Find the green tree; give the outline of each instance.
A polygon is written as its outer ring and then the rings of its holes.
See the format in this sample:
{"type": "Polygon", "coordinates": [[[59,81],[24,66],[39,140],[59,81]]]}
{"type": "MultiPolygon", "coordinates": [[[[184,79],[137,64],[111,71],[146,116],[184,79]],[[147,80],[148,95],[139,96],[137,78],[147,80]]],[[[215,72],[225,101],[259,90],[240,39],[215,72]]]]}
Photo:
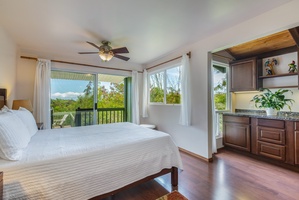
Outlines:
{"type": "Polygon", "coordinates": [[[110,83],[110,86],[108,91],[104,86],[99,87],[98,92],[98,107],[101,108],[120,108],[124,107],[124,83],[119,83],[121,84],[115,83],[110,83]]]}
{"type": "Polygon", "coordinates": [[[227,102],[226,93],[227,84],[226,79],[222,79],[220,83],[217,84],[214,88],[214,97],[215,109],[218,110],[226,110],[226,106],[227,102]]]}

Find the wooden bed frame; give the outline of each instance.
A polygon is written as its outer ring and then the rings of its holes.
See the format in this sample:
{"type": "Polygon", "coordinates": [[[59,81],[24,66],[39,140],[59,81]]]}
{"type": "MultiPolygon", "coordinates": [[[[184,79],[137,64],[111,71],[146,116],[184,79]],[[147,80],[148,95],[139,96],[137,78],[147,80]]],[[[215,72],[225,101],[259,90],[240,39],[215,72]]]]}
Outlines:
{"type": "MultiPolygon", "coordinates": [[[[107,193],[91,198],[90,200],[99,200],[113,195],[119,192],[126,190],[130,188],[141,184],[158,177],[166,174],[171,173],[171,183],[173,187],[177,187],[178,185],[178,168],[174,167],[173,167],[169,169],[164,169],[159,172],[159,173],[151,175],[140,180],[130,184],[123,187],[107,193]]],[[[0,172],[0,199],[2,200],[3,198],[3,172],[0,172]]]]}
{"type": "MultiPolygon", "coordinates": [[[[171,183],[173,187],[177,187],[178,185],[178,169],[177,167],[173,167],[169,169],[164,169],[160,171],[160,172],[146,177],[140,180],[130,184],[123,187],[107,193],[91,198],[90,200],[99,200],[113,195],[119,192],[126,190],[130,188],[141,184],[158,177],[166,174],[171,173],[171,183]]],[[[0,172],[0,200],[4,199],[3,198],[3,172],[0,172]]],[[[0,96],[4,97],[3,98],[2,102],[5,106],[6,105],[6,101],[7,99],[6,94],[7,96],[6,89],[1,89],[0,87],[0,96]]]]}

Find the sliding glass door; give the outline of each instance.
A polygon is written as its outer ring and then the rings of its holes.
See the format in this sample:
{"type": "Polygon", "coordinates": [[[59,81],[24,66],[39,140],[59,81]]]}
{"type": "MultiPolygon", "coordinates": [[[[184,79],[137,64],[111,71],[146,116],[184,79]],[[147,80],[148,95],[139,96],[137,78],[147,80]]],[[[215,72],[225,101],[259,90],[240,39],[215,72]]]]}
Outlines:
{"type": "Polygon", "coordinates": [[[52,123],[52,128],[58,128],[78,126],[85,126],[95,124],[103,124],[127,121],[128,110],[125,105],[126,100],[125,98],[126,94],[124,76],[109,75],[103,74],[93,74],[59,71],[52,71],[51,78],[51,105],[52,111],[51,115],[52,123]]]}
{"type": "Polygon", "coordinates": [[[124,76],[111,75],[103,74],[98,74],[98,91],[97,112],[98,110],[97,117],[97,123],[100,124],[122,122],[126,121],[127,111],[125,105],[125,87],[124,76]]]}
{"type": "Polygon", "coordinates": [[[84,125],[89,125],[94,124],[94,103],[96,99],[94,88],[95,88],[96,76],[93,74],[59,71],[51,71],[51,112],[52,128],[59,128],[66,127],[79,126],[78,122],[80,121],[84,123],[84,125]],[[91,111],[85,115],[79,115],[78,110],[87,109],[91,111]]]}

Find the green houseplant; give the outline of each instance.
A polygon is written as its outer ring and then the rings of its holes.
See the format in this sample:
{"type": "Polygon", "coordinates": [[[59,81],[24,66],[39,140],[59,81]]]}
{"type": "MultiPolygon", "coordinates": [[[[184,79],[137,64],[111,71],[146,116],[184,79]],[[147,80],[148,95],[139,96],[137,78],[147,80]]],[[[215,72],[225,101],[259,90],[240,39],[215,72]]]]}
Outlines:
{"type": "Polygon", "coordinates": [[[285,93],[290,92],[293,94],[293,92],[289,90],[285,89],[280,89],[275,92],[273,92],[267,88],[262,88],[261,91],[263,91],[263,94],[261,94],[255,95],[251,101],[252,101],[255,103],[255,107],[260,108],[266,108],[267,115],[276,115],[277,111],[284,108],[284,106],[286,106],[291,110],[291,105],[295,102],[293,99],[289,99],[285,98],[285,93]]]}

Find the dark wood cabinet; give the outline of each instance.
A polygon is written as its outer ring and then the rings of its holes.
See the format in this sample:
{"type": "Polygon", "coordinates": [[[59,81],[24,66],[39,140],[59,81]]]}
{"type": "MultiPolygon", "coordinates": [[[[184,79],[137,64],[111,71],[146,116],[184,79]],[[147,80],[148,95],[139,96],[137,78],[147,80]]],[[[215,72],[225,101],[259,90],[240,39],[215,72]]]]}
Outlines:
{"type": "Polygon", "coordinates": [[[295,165],[299,165],[299,122],[295,122],[295,129],[294,142],[295,146],[294,144],[295,152],[294,152],[295,154],[295,165]]]}
{"type": "Polygon", "coordinates": [[[247,151],[251,152],[250,151],[250,145],[251,147],[250,138],[250,118],[248,117],[227,116],[226,116],[223,117],[224,123],[224,138],[223,142],[225,146],[230,146],[240,150],[247,151]]]}
{"type": "Polygon", "coordinates": [[[249,58],[251,59],[240,60],[231,62],[230,65],[230,75],[231,79],[230,90],[231,92],[242,91],[251,91],[258,90],[261,85],[261,80],[258,79],[257,65],[257,61],[256,58],[249,58]]]}
{"type": "Polygon", "coordinates": [[[299,165],[299,122],[297,122],[286,120],[271,119],[250,117],[227,115],[224,115],[223,118],[224,135],[223,140],[224,145],[240,150],[247,151],[252,154],[273,160],[292,165],[299,165]]]}

